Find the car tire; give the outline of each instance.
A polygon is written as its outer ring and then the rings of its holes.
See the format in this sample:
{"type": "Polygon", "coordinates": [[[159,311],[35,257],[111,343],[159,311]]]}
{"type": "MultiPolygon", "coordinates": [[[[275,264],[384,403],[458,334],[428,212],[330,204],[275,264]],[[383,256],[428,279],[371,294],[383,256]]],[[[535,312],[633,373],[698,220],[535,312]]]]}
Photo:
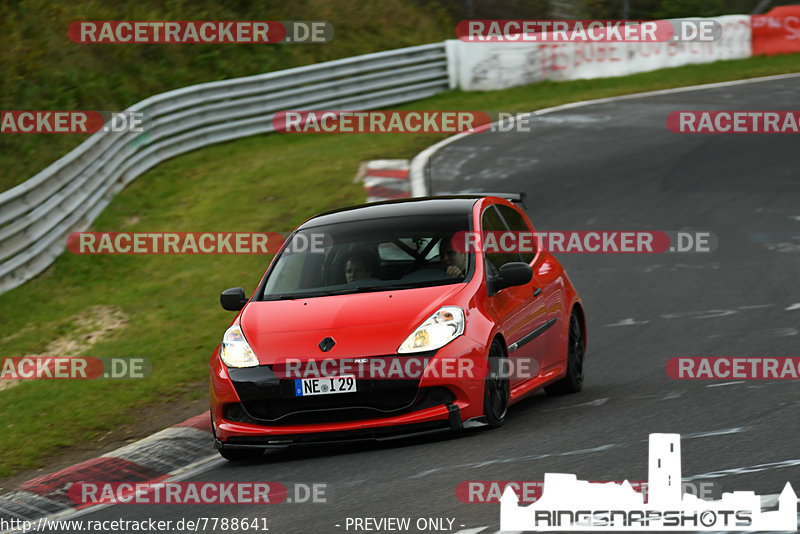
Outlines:
{"type": "Polygon", "coordinates": [[[224,458],[229,461],[236,462],[252,460],[255,460],[263,456],[264,452],[263,450],[256,449],[252,450],[246,449],[238,449],[233,450],[227,449],[221,449],[217,451],[224,458]]]}
{"type": "Polygon", "coordinates": [[[585,338],[583,325],[579,313],[574,309],[570,317],[567,347],[567,373],[564,378],[545,388],[546,393],[550,395],[561,395],[579,392],[582,388],[584,380],[584,370],[583,370],[585,351],[585,338]]]}
{"type": "Polygon", "coordinates": [[[488,357],[488,364],[489,368],[485,383],[484,406],[484,415],[490,428],[501,427],[505,420],[508,408],[510,396],[509,380],[507,376],[502,376],[501,369],[506,368],[502,364],[506,358],[505,350],[498,341],[494,341],[491,346],[488,357]]]}

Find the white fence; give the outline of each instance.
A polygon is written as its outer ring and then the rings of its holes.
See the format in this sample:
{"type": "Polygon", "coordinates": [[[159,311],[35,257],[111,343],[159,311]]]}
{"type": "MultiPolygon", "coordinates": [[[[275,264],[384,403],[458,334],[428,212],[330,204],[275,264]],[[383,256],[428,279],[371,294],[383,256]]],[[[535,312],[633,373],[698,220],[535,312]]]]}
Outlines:
{"type": "Polygon", "coordinates": [[[18,286],[46,269],[66,247],[66,238],[72,232],[85,230],[119,190],[149,169],[168,158],[211,144],[273,131],[272,118],[277,111],[300,109],[373,109],[426,98],[448,89],[447,61],[444,42],[349,58],[259,75],[196,85],[153,96],[132,106],[127,111],[144,112],[145,133],[96,133],[75,149],[29,180],[0,194],[0,293],[18,286]]]}
{"type": "Polygon", "coordinates": [[[534,83],[544,80],[569,80],[619,76],[696,63],[705,63],[726,59],[746,58],[752,56],[751,33],[751,16],[730,15],[705,20],[716,20],[722,27],[722,39],[712,42],[645,42],[637,43],[591,42],[549,43],[525,42],[464,42],[455,40],[447,42],[451,85],[469,91],[493,90],[534,83]]]}

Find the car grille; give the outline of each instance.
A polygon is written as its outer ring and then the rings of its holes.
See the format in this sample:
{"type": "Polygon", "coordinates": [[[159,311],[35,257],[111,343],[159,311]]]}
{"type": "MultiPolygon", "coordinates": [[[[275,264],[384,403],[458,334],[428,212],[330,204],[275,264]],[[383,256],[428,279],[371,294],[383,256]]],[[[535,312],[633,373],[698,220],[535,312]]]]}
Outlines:
{"type": "Polygon", "coordinates": [[[420,388],[418,380],[357,379],[357,392],[326,395],[296,397],[294,379],[283,379],[275,376],[270,366],[260,366],[255,368],[239,369],[229,368],[229,375],[242,402],[225,406],[224,417],[228,420],[258,424],[285,425],[352,421],[393,416],[455,401],[455,397],[449,389],[440,387],[420,388]]]}

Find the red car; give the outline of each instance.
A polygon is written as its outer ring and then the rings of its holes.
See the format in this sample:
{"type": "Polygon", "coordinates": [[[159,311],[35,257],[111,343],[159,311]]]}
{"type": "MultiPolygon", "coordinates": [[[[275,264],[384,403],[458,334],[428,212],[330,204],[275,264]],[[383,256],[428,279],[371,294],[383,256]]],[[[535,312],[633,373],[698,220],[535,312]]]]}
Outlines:
{"type": "MultiPolygon", "coordinates": [[[[498,196],[452,196],[392,201],[347,208],[319,215],[305,222],[287,239],[249,300],[241,287],[227,290],[220,295],[223,308],[239,312],[210,361],[211,416],[216,448],[226,459],[239,460],[262,454],[264,449],[343,440],[380,440],[475,426],[498,427],[504,422],[509,405],[542,388],[554,395],[581,390],[586,337],[582,303],[561,265],[548,251],[536,249],[536,240],[517,247],[492,248],[490,234],[509,234],[505,244],[535,231],[524,211],[513,202],[498,196]]],[[[525,196],[515,195],[519,205],[525,196]]]]}

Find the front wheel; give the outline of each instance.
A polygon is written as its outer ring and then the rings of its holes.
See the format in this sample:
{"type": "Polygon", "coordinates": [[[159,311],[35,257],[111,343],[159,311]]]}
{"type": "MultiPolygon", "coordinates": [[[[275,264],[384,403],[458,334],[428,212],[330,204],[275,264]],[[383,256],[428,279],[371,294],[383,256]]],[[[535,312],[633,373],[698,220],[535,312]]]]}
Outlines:
{"type": "Polygon", "coordinates": [[[546,393],[550,395],[561,395],[578,392],[582,389],[584,378],[583,366],[584,362],[585,346],[585,339],[583,325],[577,311],[573,311],[570,318],[567,351],[567,373],[564,378],[545,388],[546,393]]]}
{"type": "Polygon", "coordinates": [[[509,381],[505,371],[507,367],[505,363],[506,356],[503,348],[498,341],[494,341],[491,346],[488,358],[489,370],[486,379],[484,401],[484,415],[490,428],[499,427],[504,423],[509,403],[510,394],[509,381]]]}

